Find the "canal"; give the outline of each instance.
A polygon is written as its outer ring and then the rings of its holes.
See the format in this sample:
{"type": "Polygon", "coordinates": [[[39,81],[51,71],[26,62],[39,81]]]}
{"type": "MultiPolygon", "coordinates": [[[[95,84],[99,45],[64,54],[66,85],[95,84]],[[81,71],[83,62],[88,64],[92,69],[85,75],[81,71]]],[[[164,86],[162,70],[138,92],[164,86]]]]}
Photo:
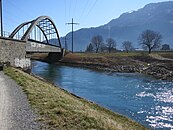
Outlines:
{"type": "Polygon", "coordinates": [[[173,129],[173,82],[169,82],[165,81],[157,80],[151,77],[147,77],[143,75],[135,73],[131,74],[123,73],[119,73],[101,72],[88,69],[73,67],[54,65],[41,62],[37,61],[32,61],[32,73],[39,76],[44,78],[67,90],[68,91],[86,99],[94,102],[98,104],[115,112],[117,112],[130,118],[150,128],[160,130],[165,129],[163,130],[168,130],[173,129]]]}

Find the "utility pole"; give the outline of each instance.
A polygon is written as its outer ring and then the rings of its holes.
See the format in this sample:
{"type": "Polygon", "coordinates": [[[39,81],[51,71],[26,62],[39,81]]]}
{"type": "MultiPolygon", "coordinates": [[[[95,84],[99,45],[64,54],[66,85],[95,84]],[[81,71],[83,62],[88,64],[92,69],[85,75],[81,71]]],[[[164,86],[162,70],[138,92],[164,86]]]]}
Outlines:
{"type": "Polygon", "coordinates": [[[0,0],[0,13],[1,17],[0,15],[1,23],[1,35],[3,38],[3,23],[2,10],[2,0],[0,0]]]}
{"type": "Polygon", "coordinates": [[[78,25],[80,23],[75,23],[74,24],[73,19],[72,17],[72,22],[71,23],[67,23],[65,24],[72,25],[72,54],[73,52],[73,25],[78,25]]]}

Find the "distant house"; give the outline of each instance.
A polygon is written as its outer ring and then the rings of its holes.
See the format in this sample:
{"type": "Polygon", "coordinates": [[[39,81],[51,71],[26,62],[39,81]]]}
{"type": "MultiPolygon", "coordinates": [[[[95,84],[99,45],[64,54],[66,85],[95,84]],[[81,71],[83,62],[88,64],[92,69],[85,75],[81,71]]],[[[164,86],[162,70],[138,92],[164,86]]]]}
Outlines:
{"type": "MultiPolygon", "coordinates": [[[[101,49],[101,52],[109,52],[109,48],[105,46],[106,47],[102,47],[101,49]]],[[[115,48],[111,48],[111,52],[116,52],[118,50],[115,48]]]]}
{"type": "Polygon", "coordinates": [[[146,51],[144,49],[140,48],[136,48],[133,50],[138,51],[146,51]]]}
{"type": "Polygon", "coordinates": [[[161,50],[170,50],[170,46],[167,44],[163,44],[161,50]]]}

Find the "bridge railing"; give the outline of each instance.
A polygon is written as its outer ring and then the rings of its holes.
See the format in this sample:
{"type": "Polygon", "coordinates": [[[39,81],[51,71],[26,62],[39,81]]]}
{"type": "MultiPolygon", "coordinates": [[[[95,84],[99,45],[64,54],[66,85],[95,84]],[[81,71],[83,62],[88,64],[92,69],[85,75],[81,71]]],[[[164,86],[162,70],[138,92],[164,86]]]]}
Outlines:
{"type": "MultiPolygon", "coordinates": [[[[7,31],[3,31],[3,37],[9,38],[7,37],[9,37],[11,33],[7,31]]],[[[15,35],[14,39],[16,39],[20,40],[22,36],[21,37],[18,33],[17,35],[15,35]]]]}

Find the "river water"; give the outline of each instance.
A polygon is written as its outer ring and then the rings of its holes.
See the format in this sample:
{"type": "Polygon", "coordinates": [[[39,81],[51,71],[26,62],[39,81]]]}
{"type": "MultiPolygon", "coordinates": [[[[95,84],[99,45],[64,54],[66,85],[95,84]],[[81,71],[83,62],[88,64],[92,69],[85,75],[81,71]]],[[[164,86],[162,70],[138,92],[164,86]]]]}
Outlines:
{"type": "Polygon", "coordinates": [[[92,101],[113,111],[124,115],[150,128],[160,130],[168,130],[173,129],[173,82],[170,82],[158,80],[139,74],[115,73],[105,72],[101,72],[88,69],[73,67],[53,65],[37,61],[32,61],[32,73],[44,78],[52,82],[66,90],[86,99],[92,101]]]}

